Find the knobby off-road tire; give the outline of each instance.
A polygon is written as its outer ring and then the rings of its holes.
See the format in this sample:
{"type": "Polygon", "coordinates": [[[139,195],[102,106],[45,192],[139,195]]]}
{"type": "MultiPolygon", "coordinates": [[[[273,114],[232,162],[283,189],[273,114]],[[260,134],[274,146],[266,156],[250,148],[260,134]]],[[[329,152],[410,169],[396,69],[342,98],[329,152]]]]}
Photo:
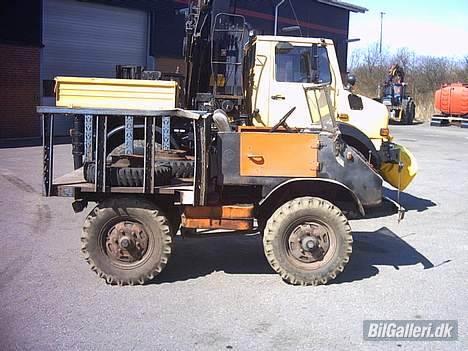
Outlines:
{"type": "Polygon", "coordinates": [[[162,164],[166,164],[171,167],[172,172],[172,176],[176,178],[190,178],[194,177],[194,161],[192,160],[162,160],[160,161],[162,164]]]}
{"type": "MultiPolygon", "coordinates": [[[[144,153],[145,145],[144,140],[136,139],[133,144],[134,148],[133,153],[136,155],[144,155],[144,153]]],[[[125,155],[125,145],[124,143],[120,145],[119,145],[113,149],[112,150],[107,157],[107,161],[110,162],[113,156],[125,155]]],[[[159,150],[162,149],[161,144],[157,143],[155,145],[155,150],[159,150]]]]}
{"type": "Polygon", "coordinates": [[[415,108],[416,108],[415,104],[413,100],[411,100],[408,105],[408,110],[409,114],[406,119],[406,124],[409,125],[413,125],[415,117],[415,108]]]}
{"type": "Polygon", "coordinates": [[[94,272],[109,284],[127,285],[142,284],[153,279],[164,269],[170,257],[173,247],[173,237],[169,223],[165,214],[158,209],[153,203],[142,199],[122,198],[106,200],[95,207],[86,218],[83,228],[81,240],[81,250],[94,272]],[[121,250],[123,238],[129,238],[132,242],[128,249],[121,250]]]}
{"type": "Polygon", "coordinates": [[[351,229],[346,218],[339,209],[329,202],[320,198],[308,197],[301,197],[290,201],[278,208],[267,222],[263,239],[264,251],[267,259],[272,268],[287,282],[296,285],[316,285],[325,284],[329,281],[335,279],[338,274],[342,272],[349,259],[352,252],[352,241],[351,229]],[[311,241],[320,244],[311,251],[301,251],[302,245],[311,241]],[[301,245],[296,244],[295,240],[302,236],[301,245]],[[326,238],[328,238],[328,250],[324,251],[327,246],[326,238]],[[321,261],[316,256],[324,256],[321,261]],[[303,235],[307,232],[311,235],[303,235]]]}
{"type": "Polygon", "coordinates": [[[169,209],[165,210],[165,212],[169,221],[170,229],[171,227],[171,232],[173,237],[176,236],[178,231],[179,231],[182,219],[181,216],[181,212],[179,208],[173,207],[169,207],[169,209]]]}
{"type": "MultiPolygon", "coordinates": [[[[107,169],[107,176],[112,186],[129,187],[139,187],[143,186],[144,168],[134,168],[130,167],[124,168],[114,168],[112,167],[107,169]]],[[[157,164],[155,167],[155,185],[165,185],[170,184],[171,180],[173,177],[172,173],[173,173],[171,166],[164,164],[157,164]]],[[[95,183],[95,163],[86,163],[84,166],[84,175],[86,182],[95,183]]]]}
{"type": "MultiPolygon", "coordinates": [[[[125,154],[125,143],[116,143],[108,140],[108,146],[111,151],[108,155],[107,160],[110,161],[112,156],[117,156],[125,154]]],[[[134,154],[139,155],[143,155],[144,153],[145,144],[144,140],[140,139],[135,139],[133,144],[134,148],[134,154]]],[[[175,140],[171,137],[171,148],[175,149],[179,149],[179,146],[175,140]]],[[[161,150],[162,146],[159,142],[155,142],[155,150],[161,150]]],[[[161,134],[157,132],[159,135],[161,134]]]]}
{"type": "MultiPolygon", "coordinates": [[[[166,165],[171,167],[172,171],[172,176],[176,178],[192,178],[194,175],[194,160],[174,159],[169,159],[161,159],[156,162],[156,166],[162,165],[166,165]]],[[[144,140],[134,140],[134,154],[139,155],[144,155],[144,140]]],[[[111,156],[114,155],[114,156],[123,155],[125,150],[125,143],[112,150],[108,157],[108,162],[112,161],[111,160],[111,156]]],[[[161,144],[156,143],[156,150],[161,150],[162,148],[161,144]]]]}
{"type": "Polygon", "coordinates": [[[404,108],[402,112],[403,113],[403,117],[401,120],[401,124],[407,125],[411,125],[414,123],[415,113],[415,105],[413,100],[409,100],[404,103],[404,108]]]}

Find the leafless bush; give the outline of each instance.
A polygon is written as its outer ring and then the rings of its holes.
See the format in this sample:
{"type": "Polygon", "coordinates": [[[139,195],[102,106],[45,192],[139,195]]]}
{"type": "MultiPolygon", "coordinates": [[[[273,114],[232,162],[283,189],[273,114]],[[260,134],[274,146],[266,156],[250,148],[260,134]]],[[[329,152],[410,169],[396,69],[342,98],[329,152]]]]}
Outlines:
{"type": "Polygon", "coordinates": [[[350,70],[357,78],[356,90],[361,94],[371,97],[378,97],[378,89],[383,83],[388,73],[389,67],[393,64],[398,64],[406,71],[405,80],[408,84],[409,90],[415,101],[416,105],[416,117],[423,120],[428,119],[434,114],[433,97],[436,90],[446,83],[459,82],[468,82],[468,55],[462,60],[455,60],[444,57],[419,56],[407,48],[399,48],[394,55],[385,50],[380,54],[379,49],[377,44],[373,44],[366,49],[354,51],[350,61],[350,70]]]}

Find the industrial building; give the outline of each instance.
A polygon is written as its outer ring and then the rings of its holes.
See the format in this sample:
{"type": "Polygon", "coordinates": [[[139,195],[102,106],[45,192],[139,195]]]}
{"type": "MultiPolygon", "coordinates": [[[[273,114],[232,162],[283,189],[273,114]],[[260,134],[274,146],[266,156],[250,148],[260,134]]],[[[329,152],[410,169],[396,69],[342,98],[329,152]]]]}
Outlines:
{"type": "MultiPolygon", "coordinates": [[[[115,77],[115,66],[120,64],[141,65],[153,70],[171,73],[184,71],[184,62],[182,55],[185,15],[190,0],[3,0],[0,4],[0,139],[23,138],[40,138],[39,117],[35,110],[37,105],[54,105],[54,76],[115,77]]],[[[342,72],[346,72],[347,45],[350,12],[366,12],[365,8],[334,0],[217,0],[218,4],[234,13],[243,15],[251,28],[260,34],[272,34],[274,29],[275,9],[278,4],[278,34],[310,36],[334,39],[342,72]]],[[[65,125],[59,132],[66,133],[65,125]]]]}

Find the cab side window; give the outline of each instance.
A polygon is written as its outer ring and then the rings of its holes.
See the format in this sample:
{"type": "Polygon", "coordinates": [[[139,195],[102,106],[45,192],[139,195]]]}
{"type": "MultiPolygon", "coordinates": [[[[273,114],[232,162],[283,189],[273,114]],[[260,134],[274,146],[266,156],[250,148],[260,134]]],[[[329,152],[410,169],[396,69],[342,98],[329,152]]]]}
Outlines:
{"type": "Polygon", "coordinates": [[[327,51],[325,47],[320,46],[319,48],[318,46],[318,83],[331,83],[331,78],[330,65],[327,51]]]}
{"type": "Polygon", "coordinates": [[[331,82],[331,73],[329,67],[329,61],[326,48],[315,44],[312,46],[291,46],[287,48],[277,46],[275,58],[275,77],[276,81],[281,82],[310,83],[318,84],[331,82]]]}

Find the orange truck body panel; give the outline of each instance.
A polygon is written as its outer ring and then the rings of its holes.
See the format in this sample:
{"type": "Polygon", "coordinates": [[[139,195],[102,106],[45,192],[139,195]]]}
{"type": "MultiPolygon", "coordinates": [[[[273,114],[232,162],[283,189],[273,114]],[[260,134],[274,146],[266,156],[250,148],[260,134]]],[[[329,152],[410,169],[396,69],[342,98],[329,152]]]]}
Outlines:
{"type": "Polygon", "coordinates": [[[440,111],[444,114],[454,116],[462,116],[468,114],[468,84],[456,83],[452,83],[454,84],[445,85],[440,89],[435,92],[435,96],[434,103],[436,109],[440,111]]]}
{"type": "Polygon", "coordinates": [[[197,229],[214,229],[237,230],[249,230],[253,229],[254,224],[253,219],[222,219],[200,218],[183,218],[182,223],[182,227],[186,228],[197,229]]]}
{"type": "Polygon", "coordinates": [[[243,132],[240,136],[240,176],[247,176],[308,177],[316,177],[319,169],[318,155],[319,141],[319,136],[315,134],[283,133],[243,132]]]}

